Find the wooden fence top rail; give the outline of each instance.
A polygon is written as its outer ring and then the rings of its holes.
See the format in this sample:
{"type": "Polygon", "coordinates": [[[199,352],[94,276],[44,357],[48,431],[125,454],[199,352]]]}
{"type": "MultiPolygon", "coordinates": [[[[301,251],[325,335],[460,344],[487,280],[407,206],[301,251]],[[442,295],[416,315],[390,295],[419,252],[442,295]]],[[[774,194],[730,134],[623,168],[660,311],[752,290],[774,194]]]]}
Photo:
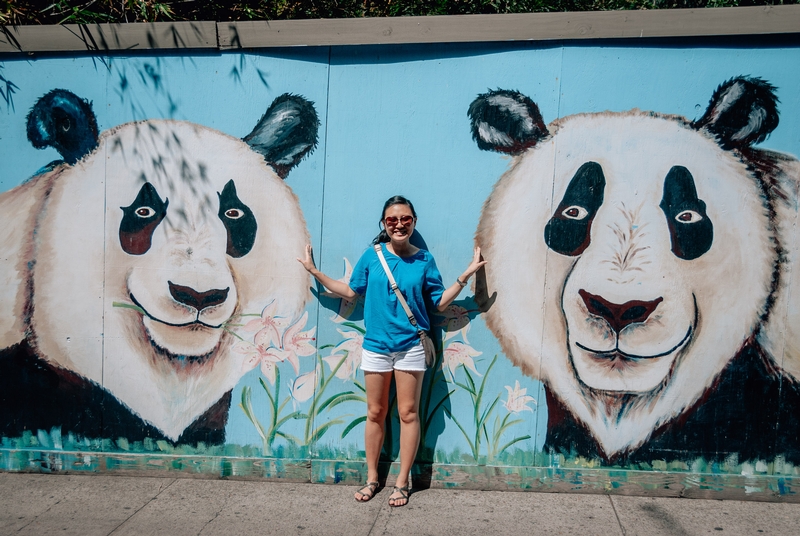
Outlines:
{"type": "Polygon", "coordinates": [[[339,46],[343,45],[525,41],[724,36],[784,34],[800,34],[800,4],[753,7],[513,14],[269,21],[205,22],[178,22],[29,26],[0,26],[0,53],[139,51],[157,49],[216,49],[221,50],[302,46],[339,46]]]}

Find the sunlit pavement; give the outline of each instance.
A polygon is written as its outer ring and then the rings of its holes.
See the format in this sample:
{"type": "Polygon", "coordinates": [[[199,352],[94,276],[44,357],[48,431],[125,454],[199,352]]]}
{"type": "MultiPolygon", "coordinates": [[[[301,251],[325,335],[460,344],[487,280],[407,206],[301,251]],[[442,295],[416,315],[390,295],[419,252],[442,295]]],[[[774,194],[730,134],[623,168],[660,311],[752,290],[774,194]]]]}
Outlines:
{"type": "Polygon", "coordinates": [[[761,534],[800,535],[800,504],[594,495],[428,489],[413,493],[407,506],[393,509],[387,503],[391,489],[382,489],[371,502],[360,504],[353,499],[354,486],[275,482],[137,477],[0,473],[0,534],[144,535],[149,534],[184,535],[317,534],[324,535],[443,534],[492,535],[563,534],[634,535],[761,534]]]}

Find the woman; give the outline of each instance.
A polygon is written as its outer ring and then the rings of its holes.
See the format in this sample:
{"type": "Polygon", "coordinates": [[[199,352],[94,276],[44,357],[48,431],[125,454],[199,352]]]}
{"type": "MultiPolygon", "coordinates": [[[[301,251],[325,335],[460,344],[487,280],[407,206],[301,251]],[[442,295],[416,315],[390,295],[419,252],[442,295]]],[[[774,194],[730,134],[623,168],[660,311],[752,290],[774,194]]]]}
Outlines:
{"type": "MultiPolygon", "coordinates": [[[[400,422],[400,470],[388,504],[403,507],[408,502],[410,470],[419,445],[420,423],[418,412],[422,384],[426,367],[424,351],[417,332],[391,288],[388,279],[375,250],[371,248],[364,253],[354,268],[349,284],[335,280],[316,269],[312,257],[311,245],[307,245],[305,259],[298,259],[309,273],[334,294],[348,300],[364,294],[364,315],[366,330],[363,346],[361,367],[364,372],[367,401],[367,420],[365,426],[365,447],[368,470],[367,484],[355,493],[355,500],[363,502],[369,501],[378,490],[378,461],[384,438],[390,383],[394,374],[400,422]]],[[[473,260],[460,277],[447,288],[443,285],[440,273],[431,254],[412,245],[409,240],[415,228],[417,216],[412,203],[401,195],[386,200],[379,225],[382,230],[372,243],[379,244],[396,281],[422,330],[430,330],[430,322],[426,308],[432,306],[443,312],[467,284],[468,279],[487,262],[480,260],[480,249],[475,247],[473,260]]]]}

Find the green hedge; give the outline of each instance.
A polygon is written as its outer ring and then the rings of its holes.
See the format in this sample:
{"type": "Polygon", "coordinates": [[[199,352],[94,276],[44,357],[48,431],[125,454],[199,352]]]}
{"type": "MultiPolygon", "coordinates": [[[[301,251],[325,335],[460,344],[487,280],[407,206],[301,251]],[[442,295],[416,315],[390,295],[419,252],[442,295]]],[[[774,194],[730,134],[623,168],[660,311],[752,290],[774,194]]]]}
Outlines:
{"type": "Polygon", "coordinates": [[[424,15],[485,14],[536,12],[721,7],[784,4],[798,4],[800,0],[483,0],[280,0],[273,1],[253,0],[76,0],[0,0],[0,24],[12,25],[117,22],[150,22],[170,20],[185,21],[219,21],[378,17],[424,15]]]}

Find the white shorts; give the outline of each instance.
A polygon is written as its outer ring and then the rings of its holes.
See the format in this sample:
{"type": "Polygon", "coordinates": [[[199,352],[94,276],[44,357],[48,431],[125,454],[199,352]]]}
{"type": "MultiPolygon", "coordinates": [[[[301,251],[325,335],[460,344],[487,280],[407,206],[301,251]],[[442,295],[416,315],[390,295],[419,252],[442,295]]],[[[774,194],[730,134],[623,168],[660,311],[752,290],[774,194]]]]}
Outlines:
{"type": "Polygon", "coordinates": [[[388,354],[382,354],[363,349],[361,359],[361,369],[366,372],[390,372],[394,370],[400,370],[410,372],[426,370],[425,354],[423,346],[421,343],[405,351],[395,352],[388,354]]]}

